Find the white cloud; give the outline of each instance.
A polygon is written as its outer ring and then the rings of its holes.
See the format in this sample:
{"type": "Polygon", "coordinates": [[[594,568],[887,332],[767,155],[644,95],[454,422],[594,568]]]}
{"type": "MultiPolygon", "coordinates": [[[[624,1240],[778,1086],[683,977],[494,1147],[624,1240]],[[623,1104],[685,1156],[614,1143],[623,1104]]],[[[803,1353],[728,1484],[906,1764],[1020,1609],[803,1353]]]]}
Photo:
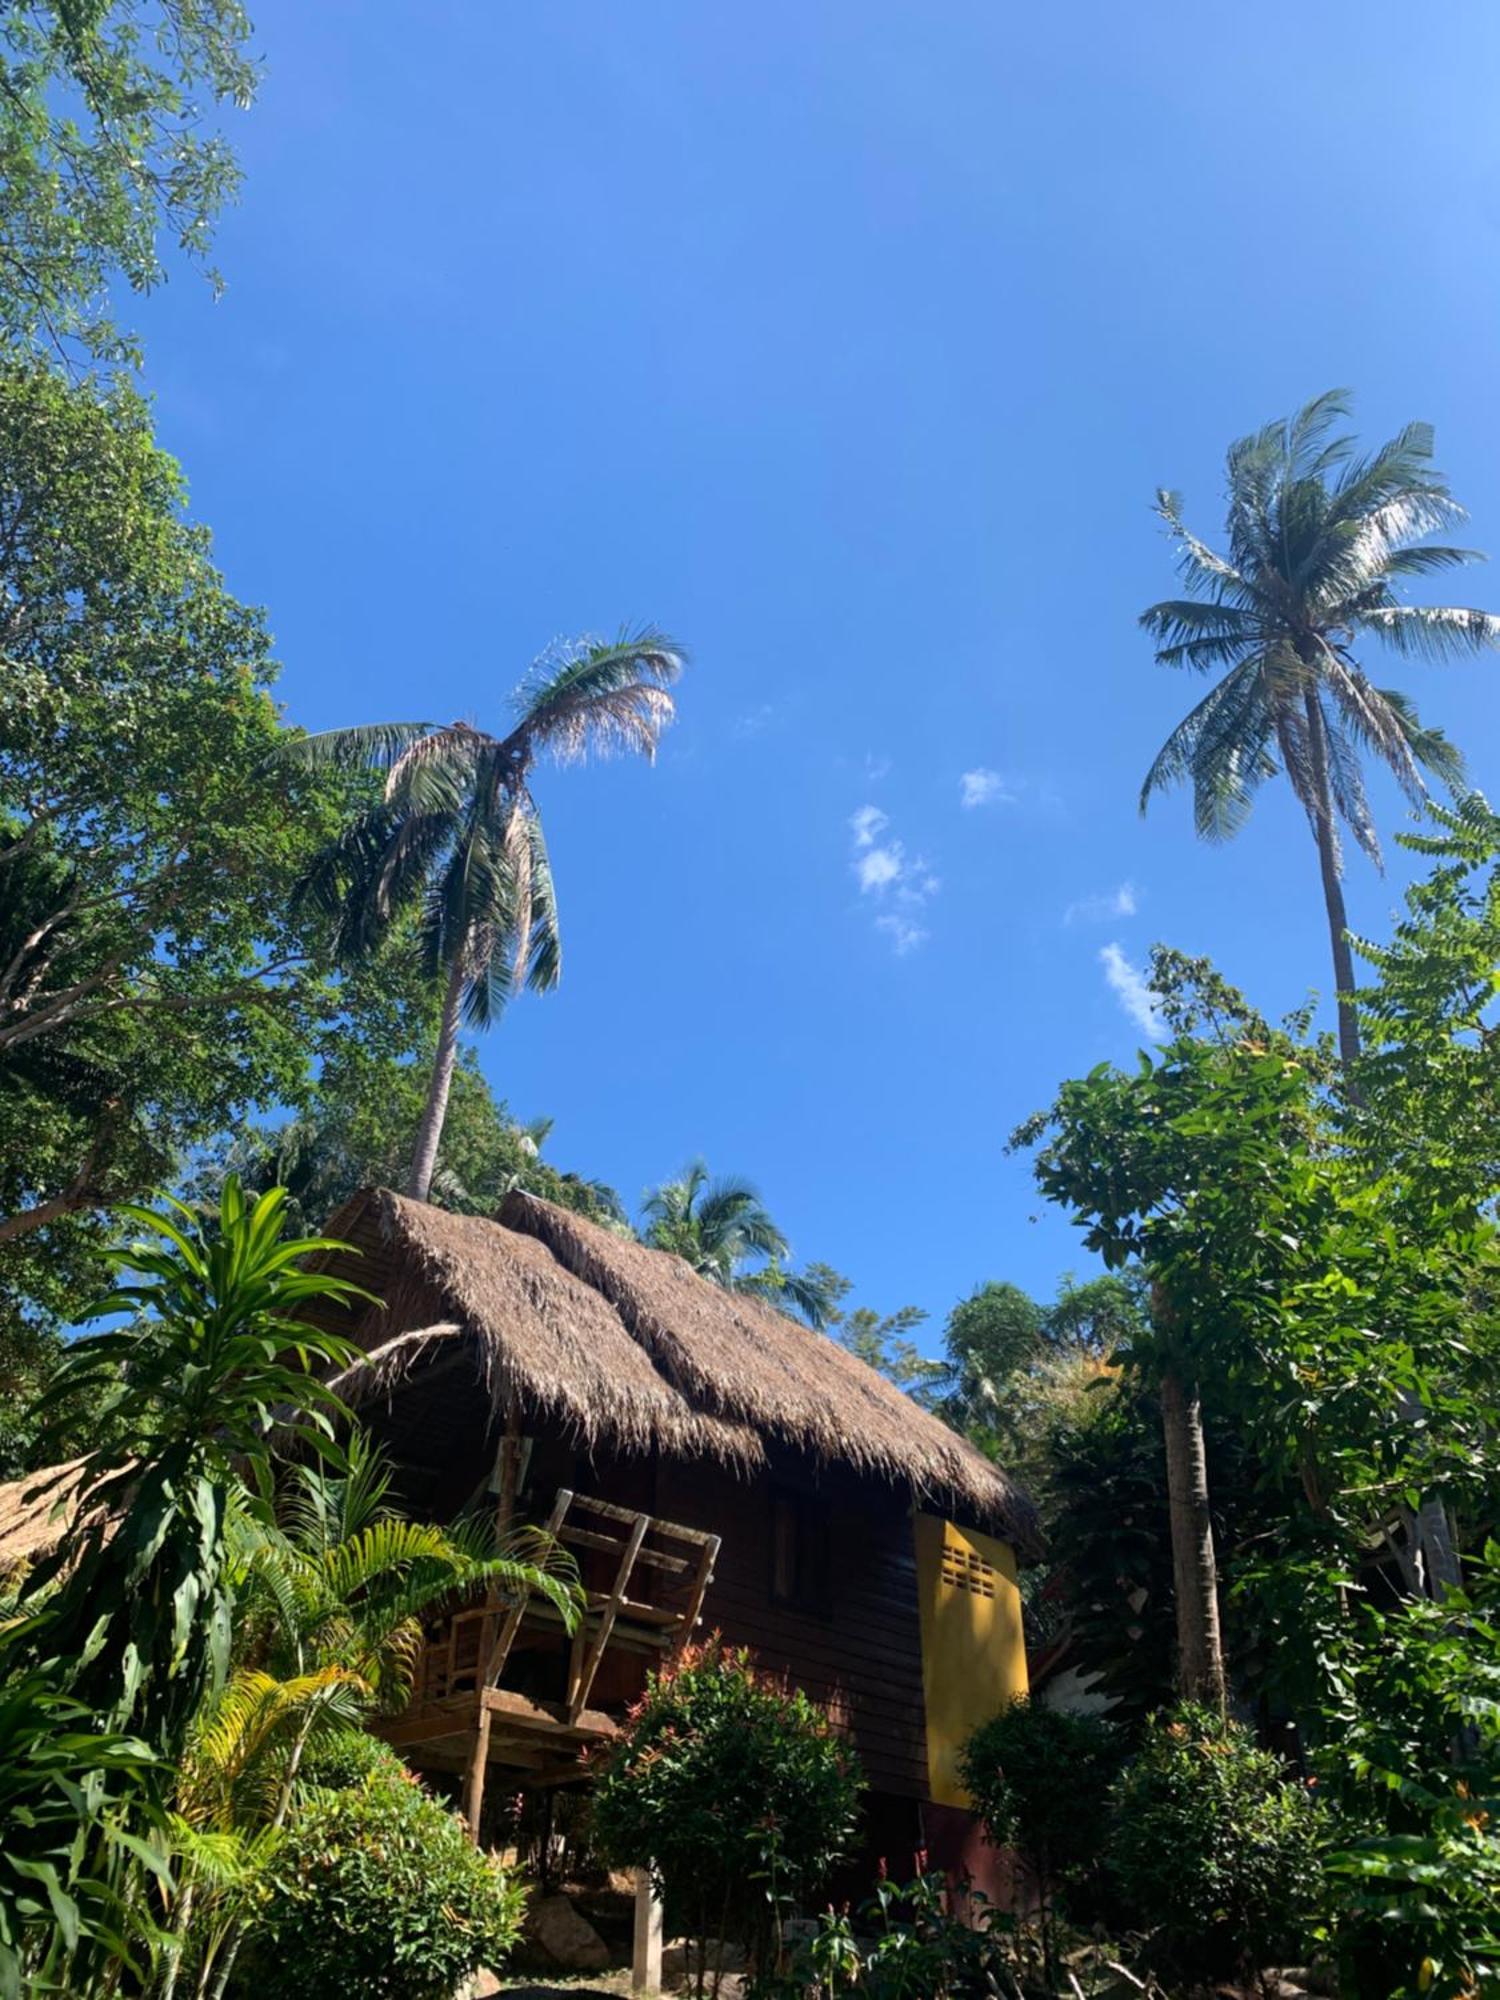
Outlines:
{"type": "Polygon", "coordinates": [[[887,777],[893,767],[891,757],[867,753],[865,761],[865,775],[868,782],[877,783],[887,777]]]}
{"type": "Polygon", "coordinates": [[[1153,1040],[1161,1040],[1165,1033],[1165,1027],[1158,1005],[1141,972],[1128,958],[1118,943],[1112,942],[1102,947],[1099,956],[1107,982],[1125,1013],[1142,1032],[1153,1040]]]}
{"type": "Polygon", "coordinates": [[[856,859],[854,865],[861,891],[880,893],[901,879],[905,867],[901,842],[897,841],[884,846],[866,846],[856,859]]]}
{"type": "Polygon", "coordinates": [[[1137,913],[1138,905],[1137,893],[1133,884],[1127,880],[1110,892],[1088,896],[1069,904],[1064,914],[1064,924],[1071,925],[1078,922],[1103,922],[1133,916],[1137,913]]]}
{"type": "Polygon", "coordinates": [[[890,817],[877,806],[866,804],[851,815],[848,822],[852,844],[851,867],[862,895],[872,896],[880,912],[874,918],[875,928],[890,940],[897,955],[906,955],[926,941],[929,932],[919,920],[923,908],[941,887],[939,878],[922,856],[909,856],[901,839],[886,836],[890,817]]]}
{"type": "Polygon", "coordinates": [[[984,767],[979,767],[960,774],[960,800],[964,809],[972,809],[993,803],[1014,803],[1015,796],[999,773],[984,767]]]}
{"type": "Polygon", "coordinates": [[[766,702],[737,716],[732,725],[732,732],[735,737],[743,739],[760,735],[778,719],[779,712],[776,704],[766,702]]]}
{"type": "Polygon", "coordinates": [[[929,935],[926,929],[906,916],[891,911],[876,917],[875,928],[890,938],[895,952],[899,956],[906,955],[926,941],[929,935]]]}
{"type": "Polygon", "coordinates": [[[849,821],[856,849],[865,849],[871,847],[879,834],[888,823],[888,816],[879,808],[870,803],[858,808],[849,821]]]}

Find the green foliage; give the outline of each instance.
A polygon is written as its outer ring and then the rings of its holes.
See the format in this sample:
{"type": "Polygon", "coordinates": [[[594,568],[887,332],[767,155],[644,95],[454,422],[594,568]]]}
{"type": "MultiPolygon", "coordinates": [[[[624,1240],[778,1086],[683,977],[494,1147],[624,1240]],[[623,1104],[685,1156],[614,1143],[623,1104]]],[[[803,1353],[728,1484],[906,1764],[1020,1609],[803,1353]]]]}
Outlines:
{"type": "Polygon", "coordinates": [[[320,1239],[282,1239],[282,1199],[273,1191],[249,1207],[231,1180],[213,1230],[179,1208],[179,1220],[144,1208],[120,1211],[161,1242],[138,1241],[112,1260],[142,1281],[117,1287],[98,1307],[98,1315],[131,1314],[130,1322],[71,1347],[58,1377],[60,1394],[96,1395],[103,1425],[120,1416],[135,1443],[132,1456],[106,1443],[88,1457],[79,1496],[80,1517],[89,1524],[27,1576],[20,1622],[0,1636],[0,1663],[46,1661],[105,1727],[134,1729],[166,1757],[179,1752],[193,1718],[227,1672],[229,1640],[225,1520],[237,1462],[265,1479],[273,1427],[284,1445],[324,1443],[341,1404],[311,1370],[349,1357],[349,1343],[314,1330],[295,1315],[311,1301],[348,1299],[357,1289],[346,1281],[298,1268],[308,1253],[340,1247],[320,1239]]]}
{"type": "Polygon", "coordinates": [[[859,1908],[857,1926],[846,1911],[824,1911],[814,1935],[799,1949],[776,1991],[818,2000],[837,2000],[841,1995],[864,1996],[864,2000],[966,2000],[1014,1990],[1014,1981],[1002,1942],[1015,1931],[1015,1919],[991,1909],[977,1896],[973,1919],[953,1911],[945,1878],[924,1874],[904,1886],[882,1879],[874,1896],[859,1908]]]}
{"type": "MultiPolygon", "coordinates": [[[[159,1821],[165,1766],[182,1754],[192,1728],[223,1685],[229,1665],[230,1619],[226,1525],[241,1466],[266,1481],[272,1429],[287,1443],[325,1444],[337,1398],[310,1370],[348,1357],[348,1344],[311,1330],[292,1316],[309,1302],[345,1298],[353,1286],[297,1268],[306,1253],[336,1245],[282,1239],[282,1202],[270,1194],[250,1208],[231,1181],[213,1230],[146,1210],[126,1211],[163,1246],[137,1243],[114,1260],[142,1281],[116,1289],[98,1311],[138,1315],[129,1324],[77,1343],[63,1363],[61,1394],[98,1398],[102,1440],[84,1463],[77,1526],[24,1580],[16,1617],[0,1631],[0,1684],[37,1687],[87,1721],[87,1733],[117,1741],[127,1730],[146,1746],[122,1757],[132,1788],[118,1809],[103,1785],[78,1788],[72,1866],[82,1880],[108,1881],[123,1844],[159,1821]],[[114,1438],[116,1420],[133,1442],[129,1452],[114,1438]]],[[[83,1980],[90,1957],[73,1955],[77,1942],[108,1949],[105,1937],[78,1940],[60,1903],[32,1925],[41,1957],[63,1953],[83,1980]]],[[[35,1759],[24,1733],[6,1746],[6,1754],[35,1759]]],[[[42,1818],[29,1837],[45,1843],[54,1832],[42,1818]]]]}
{"type": "Polygon", "coordinates": [[[163,229],[191,259],[206,254],[217,212],[237,192],[238,172],[229,146],[206,123],[216,104],[249,105],[258,73],[243,52],[251,24],[237,0],[7,0],[0,12],[0,189],[0,260],[7,274],[0,311],[0,342],[50,355],[112,357],[134,352],[111,322],[109,292],[119,279],[136,291],[149,290],[164,274],[156,238],[163,229]]]}
{"type": "Polygon", "coordinates": [[[1095,1861],[1099,1852],[1104,1801],[1121,1763],[1123,1748],[1117,1729],[1106,1720],[1087,1714],[1053,1709],[1020,1696],[982,1726],[970,1738],[961,1755],[961,1777],[994,1845],[1016,1848],[1039,1879],[1060,1885],[1095,1861]]]}
{"type": "Polygon", "coordinates": [[[616,1866],[649,1866],[665,1896],[669,1922],[684,1925],[697,1939],[741,1937],[763,1964],[769,1962],[783,1911],[815,1890],[852,1842],[862,1781],[853,1753],[835,1733],[827,1716],[803,1693],[756,1670],[746,1651],[724,1647],[715,1639],[653,1675],[620,1740],[609,1748],[599,1768],[594,1801],[594,1824],[601,1852],[616,1866]]]}
{"type": "Polygon", "coordinates": [[[712,1179],[704,1161],[691,1162],[680,1177],[649,1192],[642,1205],[642,1240],[683,1259],[699,1276],[725,1289],[762,1297],[779,1309],[795,1311],[816,1329],[828,1325],[849,1283],[825,1265],[814,1265],[799,1273],[787,1265],[790,1245],[750,1182],[736,1176],[712,1179]]]}
{"type": "Polygon", "coordinates": [[[340,1726],[309,1739],[298,1774],[299,1786],[303,1791],[322,1790],[340,1791],[355,1788],[372,1778],[394,1779],[400,1776],[404,1767],[398,1754],[366,1729],[340,1726]]]}
{"type": "Polygon", "coordinates": [[[1406,891],[1406,911],[1387,946],[1357,939],[1354,946],[1376,977],[1358,996],[1365,1051],[1356,1078],[1360,1102],[1346,1120],[1346,1140],[1374,1172],[1386,1171],[1416,1192],[1491,1214],[1500,1188],[1500,1039],[1493,1031],[1492,1015],[1500,978],[1500,821],[1478,794],[1470,794],[1453,811],[1429,807],[1427,832],[1399,836],[1399,845],[1432,861],[1429,874],[1406,891]]]}
{"type": "Polygon", "coordinates": [[[181,1154],[234,1124],[250,1106],[296,1101],[327,1048],[363,1033],[373,984],[332,986],[318,971],[326,933],[288,915],[291,883],[354,796],[348,780],[275,763],[284,735],[269,693],[275,675],[262,618],[230,597],[212,566],[207,536],[184,519],[180,471],[153,441],[145,404],[122,388],[105,394],[16,366],[0,367],[0,633],[7,693],[0,719],[0,1357],[31,1366],[48,1325],[73,1320],[88,1303],[88,1252],[102,1231],[101,1208],[173,1177],[181,1154]]]}
{"type": "Polygon", "coordinates": [[[1367,1603],[1327,1627],[1328,1694],[1306,1731],[1322,1792],[1341,1817],[1338,1851],[1331,1856],[1332,1908],[1345,1966],[1359,1995],[1427,1992],[1441,2000],[1471,1993],[1500,1976],[1500,1938],[1495,1916],[1500,1890],[1500,1578],[1500,1549],[1491,1546],[1469,1558],[1467,1588],[1449,1591],[1438,1604],[1416,1600],[1384,1612],[1367,1603]]]}
{"type": "Polygon", "coordinates": [[[1050,1973],[1054,1956],[1054,1897],[1073,1888],[1086,1889],[1096,1874],[1102,1849],[1106,1800],[1124,1752],[1116,1727],[1089,1714],[1055,1710],[1021,1696],[976,1730],[962,1750],[959,1773],[993,1844],[1016,1849],[1030,1871],[1039,1897],[1044,1961],[1050,1973]]]}
{"type": "Polygon", "coordinates": [[[290,1817],[271,1868],[269,1886],[232,1993],[271,2000],[340,2000],[351,1991],[398,2000],[446,2000],[475,1968],[500,1966],[519,1933],[525,1892],[470,1843],[462,1822],[432,1799],[412,1777],[381,1767],[351,1790],[317,1791],[290,1817]]]}
{"type": "Polygon", "coordinates": [[[1310,1940],[1322,1891],[1326,1818],[1305,1785],[1290,1779],[1275,1756],[1257,1747],[1249,1730],[1204,1708],[1187,1706],[1152,1721],[1139,1751],[1117,1782],[1113,1802],[1108,1863],[1132,1920],[1150,1935],[1152,1951],[1162,1972],[1194,1977],[1222,1976],[1290,1958],[1300,1961],[1310,1940]]]}
{"type": "Polygon", "coordinates": [[[133,1855],[161,1865],[137,1836],[159,1824],[150,1783],[161,1774],[149,1747],[137,1739],[94,1729],[88,1709],[59,1694],[44,1676],[34,1673],[8,1679],[0,1688],[0,1881],[0,1997],[10,2000],[58,1978],[81,1944],[133,1966],[138,1963],[138,1921],[123,1885],[133,1855]]]}
{"type": "MultiPolygon", "coordinates": [[[[228,1169],[253,1188],[282,1184],[299,1226],[318,1227],[362,1185],[401,1186],[425,1101],[436,1022],[411,1061],[363,1036],[351,1039],[326,1060],[297,1117],[276,1127],[250,1122],[195,1181],[195,1191],[210,1192],[228,1169]]],[[[513,1186],[613,1227],[623,1222],[623,1208],[613,1188],[559,1169],[541,1156],[541,1139],[512,1120],[504,1103],[495,1099],[472,1051],[464,1050],[456,1062],[429,1200],[461,1213],[492,1215],[513,1186]]],[[[416,989],[434,1017],[438,1006],[430,986],[416,989]]]]}

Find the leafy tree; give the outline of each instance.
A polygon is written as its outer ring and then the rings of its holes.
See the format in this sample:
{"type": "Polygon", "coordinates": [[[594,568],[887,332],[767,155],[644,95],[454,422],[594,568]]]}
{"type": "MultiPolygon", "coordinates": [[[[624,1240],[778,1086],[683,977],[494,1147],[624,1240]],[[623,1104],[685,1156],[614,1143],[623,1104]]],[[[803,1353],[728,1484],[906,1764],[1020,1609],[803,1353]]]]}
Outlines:
{"type": "Polygon", "coordinates": [[[504,736],[489,735],[466,724],[401,723],[347,728],[299,740],[287,755],[304,766],[375,770],[385,774],[382,801],[354,818],[323,851],[303,879],[299,902],[323,911],[335,926],[336,951],[356,964],[378,947],[402,913],[419,908],[418,953],[424,975],[443,986],[442,1012],[426,1102],[417,1135],[406,1192],[425,1200],[432,1183],[463,1022],[488,1028],[518,984],[543,992],[556,984],[562,962],[556,903],[539,808],[531,788],[535,765],[546,754],[567,762],[593,751],[632,750],[651,758],[674,709],[669,689],[684,665],[684,649],[652,627],[609,643],[588,640],[545,655],[516,693],[516,720],[504,736]]]}
{"type": "Polygon", "coordinates": [[[212,568],[206,536],[183,519],[179,471],[152,440],[143,403],[122,389],[100,398],[31,369],[0,369],[0,651],[5,655],[6,699],[0,722],[0,1284],[12,1322],[82,1309],[76,1288],[91,1215],[172,1175],[178,1153],[232,1124],[250,1104],[295,1099],[330,1030],[357,1035],[369,989],[332,990],[315,969],[324,938],[288,917],[288,893],[299,869],[347,805],[347,784],[269,763],[283,735],[269,692],[274,673],[260,616],[234,602],[212,568]]]}
{"type": "Polygon", "coordinates": [[[1256,1975],[1273,1955],[1300,1955],[1310,1941],[1322,1889],[1322,1849],[1330,1829],[1307,1787],[1296,1782],[1243,1725],[1191,1703],[1153,1721],[1140,1750],[1121,1776],[1114,1793],[1109,1861],[1133,1920],[1149,1933],[1158,1971],[1196,1980],[1238,1974],[1256,1975]]]}
{"type": "Polygon", "coordinates": [[[824,1327],[838,1302],[842,1279],[827,1266],[815,1265],[800,1273],[787,1267],[790,1244],[763,1204],[754,1184],[738,1177],[711,1178],[705,1162],[692,1162],[679,1177],[649,1192],[642,1205],[642,1240],[683,1259],[697,1274],[724,1289],[759,1296],[780,1307],[789,1306],[816,1328],[824,1327]]]}
{"type": "MultiPolygon", "coordinates": [[[[211,1193],[227,1170],[238,1174],[249,1188],[284,1185],[297,1226],[317,1226],[362,1185],[395,1185],[402,1177],[428,1088],[420,1049],[415,1061],[388,1055],[360,1037],[330,1054],[298,1115],[276,1126],[250,1123],[195,1177],[195,1188],[211,1193]]],[[[542,1158],[534,1129],[514,1124],[503,1102],[495,1100],[471,1050],[458,1055],[429,1200],[458,1212],[492,1215],[509,1189],[514,1186],[613,1226],[623,1223],[623,1206],[613,1188],[557,1168],[542,1158]]]]}
{"type": "Polygon", "coordinates": [[[943,1364],[923,1355],[907,1336],[928,1317],[923,1309],[910,1304],[884,1316],[872,1307],[846,1307],[845,1302],[853,1290],[853,1281],[826,1264],[814,1262],[807,1266],[804,1275],[825,1299],[824,1328],[854,1355],[886,1377],[924,1407],[931,1407],[944,1373],[943,1364]]]}
{"type": "Polygon", "coordinates": [[[164,229],[191,259],[206,255],[217,213],[236,192],[239,174],[227,143],[206,128],[207,113],[217,104],[249,105],[258,73],[244,52],[251,24],[237,0],[5,0],[0,21],[0,344],[51,356],[117,358],[135,352],[110,319],[110,291],[120,278],[136,292],[149,290],[164,276],[157,236],[164,229]]]}
{"type": "Polygon", "coordinates": [[[1376,754],[1412,799],[1424,797],[1424,770],[1451,784],[1462,774],[1460,755],[1439,731],[1423,726],[1409,697],[1369,681],[1353,650],[1361,639],[1376,639],[1404,656],[1441,660],[1500,642],[1500,620],[1479,610],[1409,605],[1399,594],[1407,582],[1477,559],[1472,552],[1427,541],[1463,515],[1433,464],[1431,427],[1412,423],[1366,458],[1335,428],[1349,411],[1346,395],[1334,391],[1231,445],[1227,458],[1228,554],[1220,555],[1184,526],[1179,495],[1160,491],[1157,509],[1177,543],[1188,596],[1151,605],[1140,619],[1157,643],[1157,662],[1222,676],[1167,740],[1147,775],[1140,799],[1186,778],[1193,786],[1197,829],[1206,839],[1228,839],[1242,826],[1261,783],[1284,770],[1315,837],[1333,953],[1341,1055],[1347,1065],[1360,1053],[1342,885],[1341,820],[1363,852],[1378,862],[1380,849],[1360,770],[1361,753],[1376,754]]]}
{"type": "Polygon", "coordinates": [[[1023,1371],[1033,1368],[1043,1355],[1046,1319],[1041,1307],[1019,1287],[1008,1282],[990,1281],[953,1307],[944,1334],[952,1387],[947,1402],[950,1419],[967,1431],[990,1430],[1006,1387],[1023,1371]]]}
{"type": "Polygon", "coordinates": [[[1097,1866],[1103,1847],[1102,1828],[1108,1792],[1122,1762],[1122,1745],[1114,1725],[1093,1715],[1051,1709],[1019,1696],[976,1731],[963,1748],[960,1768],[963,1782],[983,1820],[988,1840],[1017,1851],[1030,1871],[1038,1894],[1044,1966],[1049,1985],[1055,1980],[1055,1892],[1084,1881],[1097,1866]]]}
{"type": "MultiPolygon", "coordinates": [[[[699,1944],[696,1990],[700,1998],[710,1981],[706,1940],[740,1936],[764,1971],[775,1965],[782,1915],[791,1904],[817,1889],[851,1844],[862,1781],[855,1756],[834,1731],[828,1717],[803,1692],[756,1670],[747,1651],[725,1648],[715,1639],[652,1674],[626,1729],[602,1761],[594,1796],[594,1827],[603,1854],[617,1866],[649,1866],[666,1902],[669,1921],[686,1923],[699,1944]]],[[[710,1982],[718,1992],[722,1955],[710,1982]]]]}
{"type": "Polygon", "coordinates": [[[1491,1021],[1500,973],[1500,821],[1480,795],[1471,793],[1452,810],[1430,807],[1427,831],[1397,836],[1402,847],[1431,861],[1430,873],[1406,892],[1406,912],[1386,945],[1355,938],[1353,947],[1371,969],[1372,979],[1357,995],[1365,1050],[1358,1072],[1360,1102],[1345,1120],[1345,1140],[1374,1173],[1392,1172],[1400,1186],[1456,1202],[1469,1202],[1477,1214],[1493,1214],[1500,1187],[1500,1042],[1491,1021]]]}

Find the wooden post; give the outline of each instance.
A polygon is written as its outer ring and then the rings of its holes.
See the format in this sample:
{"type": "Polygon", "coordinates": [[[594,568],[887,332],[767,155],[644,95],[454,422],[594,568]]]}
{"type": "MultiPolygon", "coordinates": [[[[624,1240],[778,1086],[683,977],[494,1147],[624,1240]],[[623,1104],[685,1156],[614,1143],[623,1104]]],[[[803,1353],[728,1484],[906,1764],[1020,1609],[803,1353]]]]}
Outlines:
{"type": "Polygon", "coordinates": [[[513,1390],[508,1401],[505,1428],[499,1450],[500,1486],[496,1516],[496,1539],[502,1544],[514,1524],[520,1453],[520,1417],[518,1396],[513,1390]]]}
{"type": "Polygon", "coordinates": [[[662,1903],[656,1893],[649,1869],[642,1868],[635,1870],[634,1930],[631,1987],[633,1993],[659,1993],[661,1988],[663,1925],[662,1903]]]}
{"type": "Polygon", "coordinates": [[[462,1809],[472,1844],[478,1845],[487,1766],[490,1729],[490,1712],[484,1701],[482,1687],[476,1691],[478,1711],[463,1792],[462,1809]]]}

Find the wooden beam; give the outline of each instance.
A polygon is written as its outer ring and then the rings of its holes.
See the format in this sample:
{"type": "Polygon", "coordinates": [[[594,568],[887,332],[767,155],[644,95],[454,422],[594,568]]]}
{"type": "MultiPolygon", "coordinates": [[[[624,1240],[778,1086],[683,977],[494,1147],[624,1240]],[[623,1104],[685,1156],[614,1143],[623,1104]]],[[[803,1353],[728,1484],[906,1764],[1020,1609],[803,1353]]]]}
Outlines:
{"type": "Polygon", "coordinates": [[[649,1868],[635,1870],[635,1893],[631,1993],[657,1993],[661,1992],[663,1928],[663,1905],[656,1892],[649,1868]]]}
{"type": "Polygon", "coordinates": [[[540,1704],[513,1690],[490,1688],[484,1691],[483,1703],[499,1720],[504,1729],[520,1728],[568,1738],[613,1737],[619,1733],[617,1723],[602,1711],[584,1709],[571,1718],[555,1704],[540,1704]]]}
{"type": "Polygon", "coordinates": [[[677,1650],[689,1643],[699,1618],[707,1590],[713,1579],[715,1565],[721,1544],[718,1536],[710,1536],[705,1539],[693,1588],[677,1641],[677,1650]]]}
{"type": "Polygon", "coordinates": [[[637,1516],[623,1553],[613,1589],[600,1614],[598,1630],[576,1683],[570,1690],[569,1707],[570,1719],[581,1711],[587,1702],[598,1668],[621,1605],[625,1600],[636,1556],[652,1518],[644,1513],[637,1516]]]}
{"type": "MultiPolygon", "coordinates": [[[[498,1679],[520,1626],[529,1606],[529,1595],[521,1594],[512,1606],[502,1624],[486,1659],[481,1656],[477,1683],[481,1691],[493,1688],[498,1679]]],[[[562,1488],[557,1495],[546,1528],[546,1534],[555,1537],[573,1499],[572,1492],[562,1488]]]]}
{"type": "Polygon", "coordinates": [[[462,1809],[471,1842],[478,1847],[489,1749],[491,1713],[487,1706],[480,1704],[476,1720],[463,1792],[462,1809]]]}

